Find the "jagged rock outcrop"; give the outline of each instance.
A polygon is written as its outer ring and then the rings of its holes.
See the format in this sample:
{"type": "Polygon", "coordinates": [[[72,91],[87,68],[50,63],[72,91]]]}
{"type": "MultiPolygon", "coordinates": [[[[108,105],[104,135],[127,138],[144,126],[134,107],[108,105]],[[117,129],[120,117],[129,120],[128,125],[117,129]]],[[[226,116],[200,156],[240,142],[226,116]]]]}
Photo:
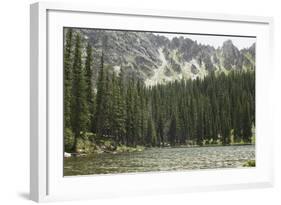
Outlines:
{"type": "Polygon", "coordinates": [[[119,72],[121,68],[126,70],[126,74],[142,80],[148,85],[154,85],[158,83],[163,83],[175,80],[202,78],[212,71],[219,73],[223,72],[227,74],[229,70],[251,70],[255,69],[255,44],[248,48],[240,50],[229,40],[225,41],[221,47],[217,48],[207,45],[202,45],[192,39],[181,37],[170,39],[164,36],[147,32],[138,32],[116,31],[88,29],[74,29],[76,32],[80,32],[94,48],[94,70],[96,77],[100,66],[100,62],[102,50],[104,54],[104,63],[113,71],[119,72]]]}

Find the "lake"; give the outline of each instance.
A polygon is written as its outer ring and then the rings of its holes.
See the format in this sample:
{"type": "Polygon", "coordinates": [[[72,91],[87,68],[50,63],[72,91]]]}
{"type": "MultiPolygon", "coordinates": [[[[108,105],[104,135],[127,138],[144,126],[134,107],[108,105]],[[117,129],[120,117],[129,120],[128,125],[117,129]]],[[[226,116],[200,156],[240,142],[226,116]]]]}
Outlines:
{"type": "Polygon", "coordinates": [[[73,157],[64,159],[64,176],[80,175],[103,174],[126,173],[156,171],[166,171],[202,169],[234,168],[242,167],[245,162],[249,160],[255,160],[255,145],[243,145],[241,146],[224,146],[204,147],[182,148],[147,148],[141,152],[122,153],[114,154],[109,153],[95,154],[84,157],[73,157]]]}

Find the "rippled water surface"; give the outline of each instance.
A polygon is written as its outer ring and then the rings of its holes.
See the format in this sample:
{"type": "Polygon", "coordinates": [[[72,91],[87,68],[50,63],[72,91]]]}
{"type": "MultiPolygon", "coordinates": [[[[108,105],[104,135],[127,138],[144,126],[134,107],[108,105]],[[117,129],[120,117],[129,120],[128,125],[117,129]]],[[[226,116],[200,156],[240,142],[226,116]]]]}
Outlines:
{"type": "Polygon", "coordinates": [[[73,157],[64,159],[64,176],[79,175],[99,174],[116,173],[141,172],[154,171],[167,171],[180,170],[203,169],[228,168],[233,168],[242,167],[246,161],[255,159],[255,146],[251,145],[245,146],[231,146],[209,147],[183,148],[148,148],[141,152],[111,154],[107,153],[91,155],[86,157],[73,157]]]}

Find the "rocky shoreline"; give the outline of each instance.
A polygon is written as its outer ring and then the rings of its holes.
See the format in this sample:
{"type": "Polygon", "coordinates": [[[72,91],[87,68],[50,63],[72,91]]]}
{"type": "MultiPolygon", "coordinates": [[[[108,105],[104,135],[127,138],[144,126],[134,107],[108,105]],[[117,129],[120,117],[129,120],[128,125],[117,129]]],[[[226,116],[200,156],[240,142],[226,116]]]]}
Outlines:
{"type": "Polygon", "coordinates": [[[100,154],[104,153],[115,154],[129,152],[141,152],[146,148],[143,146],[129,147],[124,145],[116,146],[117,147],[111,146],[104,146],[106,145],[99,146],[95,144],[90,145],[94,147],[95,148],[89,149],[87,151],[84,149],[78,149],[77,152],[64,152],[64,156],[65,158],[74,157],[82,157],[86,156],[90,154],[100,154]]]}

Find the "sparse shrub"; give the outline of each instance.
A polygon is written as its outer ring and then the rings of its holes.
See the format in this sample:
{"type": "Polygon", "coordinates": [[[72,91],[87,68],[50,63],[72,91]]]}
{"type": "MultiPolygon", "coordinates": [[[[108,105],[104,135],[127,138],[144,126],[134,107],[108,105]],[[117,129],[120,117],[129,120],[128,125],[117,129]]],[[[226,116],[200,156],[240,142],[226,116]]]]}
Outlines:
{"type": "Polygon", "coordinates": [[[84,139],[81,138],[77,139],[77,150],[75,150],[79,153],[84,153],[86,154],[93,153],[93,152],[96,148],[96,147],[92,142],[87,139],[84,139]]]}
{"type": "Polygon", "coordinates": [[[256,165],[255,160],[249,160],[242,166],[245,167],[255,167],[256,165]]]}
{"type": "Polygon", "coordinates": [[[71,152],[74,144],[74,135],[72,131],[70,130],[72,129],[66,128],[64,131],[64,142],[65,152],[71,152]]]}

